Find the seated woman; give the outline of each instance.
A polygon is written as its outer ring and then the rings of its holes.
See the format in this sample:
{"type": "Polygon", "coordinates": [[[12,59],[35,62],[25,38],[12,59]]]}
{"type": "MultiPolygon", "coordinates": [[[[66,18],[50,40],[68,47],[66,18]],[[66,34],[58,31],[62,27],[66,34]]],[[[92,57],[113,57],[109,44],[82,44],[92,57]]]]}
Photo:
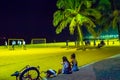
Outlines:
{"type": "Polygon", "coordinates": [[[79,71],[78,66],[75,54],[74,53],[71,55],[71,59],[72,69],[73,73],[74,71],[78,71],[78,69],[79,71]]]}
{"type": "Polygon", "coordinates": [[[67,57],[63,56],[62,58],[63,62],[62,61],[63,68],[58,71],[58,74],[62,73],[63,74],[71,74],[72,73],[71,68],[70,62],[68,61],[67,57]]]}

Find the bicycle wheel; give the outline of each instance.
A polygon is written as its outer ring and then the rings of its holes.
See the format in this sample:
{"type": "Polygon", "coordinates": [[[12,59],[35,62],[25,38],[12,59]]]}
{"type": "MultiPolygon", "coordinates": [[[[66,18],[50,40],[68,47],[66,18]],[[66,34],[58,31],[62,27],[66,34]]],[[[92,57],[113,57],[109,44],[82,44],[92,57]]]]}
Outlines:
{"type": "Polygon", "coordinates": [[[40,73],[38,69],[35,67],[30,67],[26,69],[20,74],[20,75],[19,79],[22,80],[39,80],[40,73]]]}

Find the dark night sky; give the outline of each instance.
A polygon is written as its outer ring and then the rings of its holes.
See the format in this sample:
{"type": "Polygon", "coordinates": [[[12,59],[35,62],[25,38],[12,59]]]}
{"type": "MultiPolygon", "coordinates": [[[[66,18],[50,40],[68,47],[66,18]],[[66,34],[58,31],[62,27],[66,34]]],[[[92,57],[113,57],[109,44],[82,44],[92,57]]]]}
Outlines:
{"type": "Polygon", "coordinates": [[[48,43],[49,42],[54,40],[54,39],[59,41],[60,40],[64,40],[69,38],[69,33],[66,33],[66,35],[64,30],[63,33],[59,35],[56,35],[55,33],[55,29],[52,24],[53,17],[53,13],[57,10],[56,7],[56,1],[58,0],[1,0],[0,3],[0,38],[6,37],[7,38],[23,38],[27,40],[30,40],[32,38],[47,38],[48,43]]]}

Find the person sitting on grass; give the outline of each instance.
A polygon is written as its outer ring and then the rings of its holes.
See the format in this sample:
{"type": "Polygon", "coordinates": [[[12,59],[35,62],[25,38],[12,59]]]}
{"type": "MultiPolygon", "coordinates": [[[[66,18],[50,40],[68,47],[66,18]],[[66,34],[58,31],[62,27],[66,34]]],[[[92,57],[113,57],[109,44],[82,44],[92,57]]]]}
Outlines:
{"type": "Polygon", "coordinates": [[[62,58],[63,62],[62,61],[63,68],[59,70],[58,69],[58,74],[62,73],[63,74],[71,74],[72,73],[71,69],[71,65],[67,58],[68,57],[63,56],[62,58]]]}
{"type": "Polygon", "coordinates": [[[56,71],[52,69],[48,69],[45,73],[46,73],[46,78],[56,77],[57,76],[56,71]]]}
{"type": "Polygon", "coordinates": [[[72,69],[73,73],[74,71],[78,71],[78,69],[79,71],[78,66],[75,53],[74,52],[71,56],[71,61],[72,69]]]}

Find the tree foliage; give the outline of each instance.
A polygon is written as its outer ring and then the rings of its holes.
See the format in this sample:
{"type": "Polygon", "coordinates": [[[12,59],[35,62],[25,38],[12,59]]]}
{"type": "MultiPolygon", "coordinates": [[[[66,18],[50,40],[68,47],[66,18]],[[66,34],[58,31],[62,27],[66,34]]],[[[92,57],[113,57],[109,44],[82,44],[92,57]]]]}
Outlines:
{"type": "Polygon", "coordinates": [[[95,37],[96,35],[94,29],[94,28],[96,25],[95,23],[97,19],[100,19],[101,15],[99,11],[93,8],[91,8],[93,3],[92,4],[92,0],[58,0],[56,4],[56,5],[58,9],[57,12],[56,10],[53,16],[53,24],[56,28],[56,32],[57,34],[61,33],[64,28],[69,27],[70,34],[74,34],[75,30],[76,29],[77,29],[77,33],[79,34],[78,36],[81,42],[82,45],[83,43],[83,37],[81,27],[84,27],[81,25],[84,25],[90,33],[94,35],[95,37]]]}
{"type": "Polygon", "coordinates": [[[97,8],[102,14],[102,16],[98,23],[101,27],[100,26],[99,31],[100,33],[106,30],[108,30],[108,28],[112,26],[113,28],[113,29],[118,27],[119,25],[117,24],[120,24],[120,9],[119,4],[120,6],[120,0],[96,0],[97,4],[97,8]]]}

